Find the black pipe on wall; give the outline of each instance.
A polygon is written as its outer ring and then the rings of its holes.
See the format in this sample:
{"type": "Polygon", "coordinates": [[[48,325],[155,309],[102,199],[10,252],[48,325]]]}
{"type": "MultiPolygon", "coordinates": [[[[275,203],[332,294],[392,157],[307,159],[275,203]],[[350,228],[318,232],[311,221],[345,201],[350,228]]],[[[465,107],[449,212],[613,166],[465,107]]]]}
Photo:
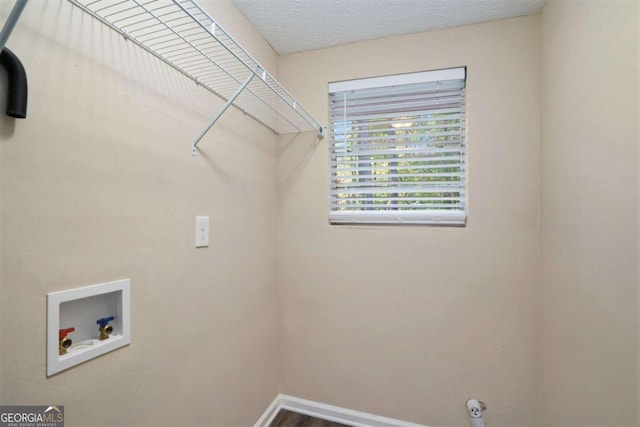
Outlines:
{"type": "Polygon", "coordinates": [[[8,86],[7,115],[17,118],[26,118],[28,90],[27,89],[27,78],[25,70],[22,64],[15,54],[5,47],[0,55],[0,64],[7,70],[8,78],[8,86]]]}

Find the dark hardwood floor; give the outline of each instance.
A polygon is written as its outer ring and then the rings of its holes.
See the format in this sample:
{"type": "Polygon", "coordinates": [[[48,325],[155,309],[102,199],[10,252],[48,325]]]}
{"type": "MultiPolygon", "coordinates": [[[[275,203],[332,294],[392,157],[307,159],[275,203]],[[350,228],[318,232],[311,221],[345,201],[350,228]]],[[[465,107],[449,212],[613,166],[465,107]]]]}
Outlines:
{"type": "Polygon", "coordinates": [[[293,412],[287,410],[281,409],[278,413],[269,427],[350,427],[350,426],[343,424],[320,419],[314,417],[293,412]]]}

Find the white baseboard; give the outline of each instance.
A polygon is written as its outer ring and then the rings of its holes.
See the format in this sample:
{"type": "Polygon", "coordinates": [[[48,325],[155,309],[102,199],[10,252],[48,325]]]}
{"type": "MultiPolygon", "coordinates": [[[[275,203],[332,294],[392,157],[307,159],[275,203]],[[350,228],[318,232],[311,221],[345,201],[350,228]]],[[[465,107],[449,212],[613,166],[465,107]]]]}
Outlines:
{"type": "Polygon", "coordinates": [[[357,411],[313,401],[303,399],[287,395],[279,394],[269,407],[253,427],[268,427],[276,416],[280,409],[284,409],[326,420],[344,424],[356,427],[428,427],[428,426],[417,424],[357,411]]]}

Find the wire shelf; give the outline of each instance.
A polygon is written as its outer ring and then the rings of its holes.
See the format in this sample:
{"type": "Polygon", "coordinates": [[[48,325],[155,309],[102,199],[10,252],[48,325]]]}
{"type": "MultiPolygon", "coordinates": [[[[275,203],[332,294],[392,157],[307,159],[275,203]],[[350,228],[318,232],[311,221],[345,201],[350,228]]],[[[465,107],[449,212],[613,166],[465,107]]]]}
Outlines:
{"type": "Polygon", "coordinates": [[[72,3],[173,68],[227,102],[210,125],[194,143],[194,150],[198,141],[224,112],[228,106],[232,105],[278,134],[314,130],[322,137],[323,129],[269,73],[231,36],[193,0],[68,0],[72,3]]]}

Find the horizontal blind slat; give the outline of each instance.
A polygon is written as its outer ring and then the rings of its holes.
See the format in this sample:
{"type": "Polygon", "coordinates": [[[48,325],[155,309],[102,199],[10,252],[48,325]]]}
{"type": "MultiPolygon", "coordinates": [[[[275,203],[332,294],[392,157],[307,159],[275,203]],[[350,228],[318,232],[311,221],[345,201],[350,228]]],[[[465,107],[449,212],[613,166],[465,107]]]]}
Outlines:
{"type": "MultiPolygon", "coordinates": [[[[453,108],[451,106],[446,108],[426,108],[419,110],[412,110],[411,114],[423,116],[426,121],[428,119],[433,120],[446,120],[446,114],[456,114],[461,112],[461,108],[457,107],[453,108]],[[433,115],[437,115],[434,118],[433,115]]],[[[352,122],[362,120],[372,120],[376,119],[385,120],[389,119],[390,114],[388,113],[349,115],[347,116],[348,122],[352,122]]],[[[333,124],[334,118],[338,118],[339,112],[334,111],[330,117],[333,124]]],[[[344,117],[340,115],[339,120],[334,121],[339,125],[341,121],[344,117]]],[[[407,112],[397,111],[398,114],[409,113],[407,112]]]]}
{"type": "MultiPolygon", "coordinates": [[[[414,196],[398,197],[378,195],[377,197],[364,199],[361,197],[340,197],[333,203],[347,204],[352,203],[356,203],[360,204],[364,201],[370,201],[379,202],[387,200],[392,201],[423,202],[431,202],[435,203],[440,202],[458,202],[463,200],[463,197],[458,195],[449,197],[436,196],[430,197],[416,197],[414,196]]],[[[395,192],[390,194],[396,194],[395,192]]]]}
{"type": "Polygon", "coordinates": [[[345,186],[351,183],[378,182],[386,182],[393,178],[406,178],[403,180],[396,179],[392,181],[398,183],[418,181],[420,182],[431,181],[428,179],[419,179],[422,178],[438,178],[442,181],[454,181],[450,179],[445,180],[440,178],[461,178],[464,174],[464,168],[459,165],[451,166],[428,168],[423,168],[431,172],[405,172],[400,169],[386,170],[370,170],[365,173],[345,173],[341,171],[335,172],[331,172],[331,177],[332,181],[345,186]],[[456,171],[436,172],[447,169],[456,169],[456,171]]]}
{"type": "MultiPolygon", "coordinates": [[[[361,156],[336,156],[342,160],[332,159],[330,165],[332,169],[339,169],[339,165],[345,168],[354,167],[353,164],[374,163],[374,164],[394,162],[408,163],[405,165],[383,166],[377,166],[385,169],[390,167],[401,168],[407,168],[426,167],[433,164],[433,162],[451,160],[461,156],[450,155],[434,157],[435,156],[425,156],[420,152],[416,152],[414,153],[408,153],[412,155],[410,156],[378,159],[364,158],[361,156]]],[[[370,166],[362,166],[363,168],[370,166]]]]}
{"type": "Polygon", "coordinates": [[[346,144],[353,145],[360,145],[365,142],[378,141],[384,141],[393,140],[405,144],[414,143],[416,144],[430,141],[439,142],[451,142],[460,140],[460,131],[450,132],[429,133],[402,135],[390,135],[366,137],[354,138],[356,137],[346,137],[344,140],[346,144]]]}
{"type": "MultiPolygon", "coordinates": [[[[437,123],[447,121],[456,121],[462,124],[462,119],[464,118],[463,114],[448,113],[446,117],[439,121],[437,117],[424,117],[419,115],[407,116],[402,116],[402,118],[396,118],[385,120],[381,120],[361,122],[352,122],[359,127],[364,127],[365,125],[373,127],[388,124],[395,124],[403,122],[415,122],[416,124],[433,123],[437,123]]],[[[345,122],[343,117],[336,117],[337,120],[331,123],[335,124],[338,123],[343,125],[345,122]]],[[[425,125],[426,128],[450,125],[453,126],[453,124],[446,123],[439,125],[436,124],[432,125],[425,125]]]]}
{"type": "Polygon", "coordinates": [[[463,161],[458,160],[453,162],[436,164],[420,165],[401,165],[381,166],[351,167],[331,167],[330,174],[335,177],[336,176],[346,178],[371,177],[369,176],[384,177],[391,176],[392,173],[407,177],[416,176],[415,174],[421,174],[425,176],[431,175],[425,171],[429,170],[444,169],[460,169],[465,167],[463,161]],[[367,172],[366,174],[357,172],[367,172]]]}
{"type": "Polygon", "coordinates": [[[364,156],[402,156],[419,154],[432,161],[445,160],[454,157],[462,157],[459,155],[465,151],[462,147],[443,147],[432,149],[428,149],[424,147],[415,147],[409,146],[405,147],[384,149],[377,149],[359,150],[351,149],[348,153],[332,151],[331,154],[332,159],[338,161],[336,158],[343,158],[338,162],[349,162],[348,158],[358,158],[364,156]]]}
{"type": "Polygon", "coordinates": [[[445,90],[426,89],[424,90],[419,89],[403,91],[390,91],[374,93],[370,93],[365,95],[353,92],[338,94],[329,97],[330,108],[339,109],[346,107],[357,107],[365,105],[383,104],[387,104],[391,105],[395,102],[420,101],[427,103],[437,99],[458,98],[464,98],[465,94],[464,88],[452,87],[445,90]]]}
{"type": "Polygon", "coordinates": [[[382,186],[370,187],[350,187],[346,189],[334,188],[330,191],[332,195],[344,194],[345,195],[368,194],[378,194],[401,193],[412,193],[416,194],[431,193],[465,193],[462,185],[458,183],[459,184],[448,187],[441,185],[437,187],[432,187],[432,189],[427,188],[424,186],[412,186],[400,187],[394,186],[386,187],[382,186]],[[435,188],[439,188],[436,191],[435,188]]]}
{"type": "MultiPolygon", "coordinates": [[[[399,182],[395,181],[358,182],[354,182],[346,184],[342,184],[338,182],[334,182],[330,189],[347,193],[352,193],[357,189],[363,189],[380,188],[384,190],[383,193],[398,192],[411,192],[404,189],[416,188],[419,185],[423,188],[422,193],[439,193],[444,192],[448,193],[460,191],[459,188],[464,184],[459,180],[455,180],[450,180],[413,181],[403,181],[399,182]],[[442,188],[448,188],[448,190],[436,191],[425,189],[426,185],[436,185],[442,188]]],[[[364,193],[368,192],[365,189],[364,193]]]]}
{"type": "Polygon", "coordinates": [[[463,197],[458,196],[447,198],[425,198],[406,196],[408,197],[388,197],[366,198],[338,198],[332,202],[333,205],[345,207],[348,206],[360,206],[363,204],[405,204],[409,203],[414,204],[426,204],[448,206],[459,206],[463,201],[463,197]]]}
{"type": "Polygon", "coordinates": [[[458,121],[455,123],[451,123],[417,126],[407,126],[403,125],[413,121],[410,119],[402,120],[402,125],[400,128],[397,122],[390,122],[391,126],[377,127],[372,126],[368,127],[359,126],[355,129],[334,131],[334,135],[354,135],[352,136],[374,133],[382,133],[402,135],[411,133],[418,134],[416,131],[426,131],[421,133],[430,133],[427,131],[445,129],[452,129],[449,131],[456,131],[460,132],[463,128],[463,124],[458,121]],[[393,124],[398,125],[393,128],[393,124]]]}
{"type": "Polygon", "coordinates": [[[423,141],[416,144],[412,144],[382,143],[354,145],[348,145],[342,142],[336,143],[330,150],[330,154],[342,157],[350,157],[352,152],[356,155],[370,151],[382,149],[395,149],[399,150],[408,149],[423,149],[425,154],[451,151],[455,150],[460,151],[465,149],[465,142],[461,140],[451,140],[447,142],[438,141],[434,142],[433,141],[427,142],[423,141]]]}
{"type": "Polygon", "coordinates": [[[406,111],[411,111],[417,108],[422,108],[430,106],[448,106],[450,109],[462,104],[464,100],[463,95],[450,95],[448,96],[439,96],[426,99],[401,99],[403,100],[392,99],[387,102],[365,103],[354,103],[348,102],[343,105],[335,105],[336,110],[343,108],[348,109],[347,117],[354,115],[358,115],[363,113],[379,111],[383,112],[406,111]]]}

